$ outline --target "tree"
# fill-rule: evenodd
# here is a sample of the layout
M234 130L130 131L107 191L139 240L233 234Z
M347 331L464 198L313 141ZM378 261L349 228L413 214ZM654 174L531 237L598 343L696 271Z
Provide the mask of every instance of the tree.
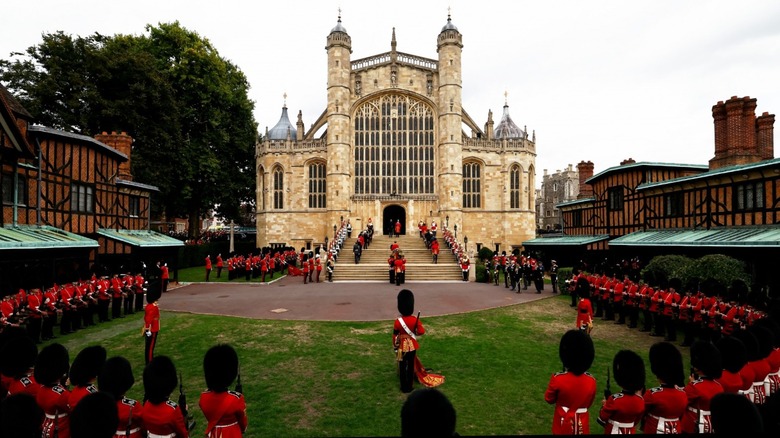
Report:
M97 34L84 38L67 35L61 32L43 35L43 43L12 55L18 59L0 61L0 78L19 98L38 123L69 131L91 136L104 131L126 131L135 139L132 153L131 170L136 180L157 185L160 189L159 197L155 199L155 215L190 217L190 234L198 234L201 214L215 207L217 214L227 220L241 221L241 205L254 204L254 147L257 133L252 114L254 104L247 96L249 84L240 69L221 57L209 41L175 23L146 27L148 36L117 35L110 37Z

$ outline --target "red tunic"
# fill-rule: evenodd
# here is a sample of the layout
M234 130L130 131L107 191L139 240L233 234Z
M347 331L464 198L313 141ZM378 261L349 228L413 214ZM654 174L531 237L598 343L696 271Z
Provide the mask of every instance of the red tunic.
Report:
M644 413L645 407L645 403L642 397L636 394L620 392L611 395L602 406L599 413L599 418L602 423L605 423L605 434L634 434L638 423Z
M199 405L208 422L206 429L206 435L211 438L241 438L247 427L246 403L242 394L232 391L218 392L206 391L201 394Z
M722 386L717 382L711 379L698 379L686 385L685 392L688 397L688 406L682 421L682 430L686 433L712 433L710 405L712 397L719 393L723 392Z
M765 360L760 358L760 360L748 362L748 364L754 371L754 377L752 385L753 387L753 397L752 401L756 404L764 404L766 396L764 386L764 382L767 376L770 372L770 364Z
M589 299L585 298L581 298L578 303L577 308L576 329L582 329L583 325L590 324L593 319L593 314L592 305Z
M731 393L738 393L743 387L743 383L742 378L739 373L733 373L729 371L724 369L720 378L715 380L723 387L724 392Z
M169 400L162 403L154 404L148 401L143 406L142 421L147 431L152 434L167 436L174 436L177 438L188 438L188 433L182 412L176 403Z
M13 379L10 383L8 387L8 396L19 393L23 393L28 394L35 397L39 391L41 385L37 383L31 374L23 377L19 379Z
M145 428L144 430L142 421L143 411L143 406L137 401L123 397L121 400L117 401L118 417L119 418L117 432L113 438L139 438L146 437ZM126 435L129 429L130 434Z
M642 429L644 434L677 434L681 433L681 419L686 412L688 400L686 393L682 388L671 385L664 385L647 390L644 395L645 409L644 425Z
M589 434L589 420L588 409L594 401L596 392L596 379L588 373L578 375L568 372L560 372L552 375L545 393L545 402L555 405L552 433L557 435L562 434Z
M158 332L160 328L160 314L159 307L154 303L150 303L145 306L144 325L147 328L152 332Z
M81 386L76 386L72 389L68 398L68 405L70 410L74 409L80 400L84 397L89 394L98 392L97 388L91 384L85 387Z
M36 401L46 415L42 428L42 437L47 438L53 438L56 427L58 438L68 438L70 435L68 415L70 411L68 404L68 399L71 392L61 385L57 385L52 387L42 386L36 397Z
M422 323L418 320L416 316L403 316L402 318L409 330L419 336L425 334L425 329ZM406 331L397 318L394 323L393 334L393 345L397 345L397 337L402 334L406 334ZM410 338L414 350L419 349L419 345L416 339Z

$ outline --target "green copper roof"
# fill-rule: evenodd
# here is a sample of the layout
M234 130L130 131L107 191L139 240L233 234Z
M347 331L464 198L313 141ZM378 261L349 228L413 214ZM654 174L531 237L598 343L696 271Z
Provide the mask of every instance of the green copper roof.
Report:
M666 185L679 184L685 182L693 181L707 178L711 178L720 175L725 175L733 173L744 172L765 167L780 167L780 158L770 159L754 163L725 167L705 172L700 174L671 179L657 182L640 184L637 188L637 190L641 190L653 188Z
M555 208L568 207L580 204L591 203L595 202L595 197L587 197L589 198L578 199L555 204Z
M585 245L609 239L609 235L580 235L566 236L542 237L523 242L523 246L578 246Z
M142 247L161 247L184 246L183 242L179 240L151 230L128 230L98 229L98 235L126 243L133 246Z
M590 184L603 177L611 173L628 169L637 168L665 168L670 167L676 169L682 169L699 170L705 173L708 169L708 165L688 164L672 163L650 162L637 162L633 163L611 167L587 179L585 182Z
M764 227L726 227L707 230L665 230L636 232L611 240L609 246L685 246L736 247L780 247L780 227L774 226L766 226Z
M0 250L19 249L45 249L64 248L87 247L98 247L98 242L88 238L56 228L47 226L16 225L18 226L6 225L0 228Z

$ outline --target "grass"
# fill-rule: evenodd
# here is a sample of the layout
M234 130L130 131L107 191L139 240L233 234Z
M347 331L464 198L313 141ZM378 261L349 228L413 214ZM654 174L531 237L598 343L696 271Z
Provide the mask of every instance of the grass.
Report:
M366 323L275 321L164 312L157 354L171 356L182 375L190 409L198 421L193 436L204 432L206 421L197 407L199 394L204 388L202 358L208 347L221 342L230 343L238 350L249 419L248 437L278 436L397 436L400 432L400 408L406 397L400 391L391 344L391 321ZM562 369L557 353L560 336L574 325L574 312L569 306L569 296L557 296L530 303L485 311L423 319L428 333L421 338L420 358L424 365L447 377L440 389L452 402L457 412L457 431L463 435L493 435L550 434L553 408L544 402L543 395L551 374ZM143 340L140 333L142 315L136 315L59 338L71 353L71 360L83 346L99 343L107 348L109 356L122 354L132 362L136 382L129 395L138 399L142 397ZM591 409L592 433L602 431L595 421L599 407L607 368L617 350L628 348L638 352L646 361L648 387L656 386L654 378L649 372L648 349L657 339L624 326L598 320L593 334L597 357L591 370L599 384L597 400Z
M178 270L178 280L182 283L205 282L205 269L204 265L199 267L191 267ZM228 272L227 268L223 268L222 272L220 277L217 277L217 269L213 268L210 274L209 282L218 283L228 283ZM238 283L246 283L245 272L243 265L238 271L241 275L229 282ZM267 283L273 279L280 279L283 275L277 271L273 276L269 272L266 276ZM250 282L260 283L262 277L258 276L257 278L251 278Z

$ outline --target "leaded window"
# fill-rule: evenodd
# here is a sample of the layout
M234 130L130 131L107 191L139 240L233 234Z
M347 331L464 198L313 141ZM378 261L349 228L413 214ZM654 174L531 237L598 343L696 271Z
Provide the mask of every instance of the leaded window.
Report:
M284 172L280 167L276 167L273 171L273 187L274 209L284 209Z
M734 204L736 210L751 210L764 208L764 190L763 183L759 182L751 182L736 185L734 189Z
M425 103L410 96L396 95L384 95L361 105L355 112L354 121L354 176L354 194L434 194L434 123L433 110Z
M510 209L520 209L520 179L521 171L519 165L513 165L510 170Z
M465 163L463 166L463 208L481 208L481 167L479 163Z
M71 183L71 211L75 212L90 213L94 213L94 190L93 186L80 183Z
M326 208L326 168L325 164L320 162L321 163L313 163L309 165L309 208L315 208L319 209Z

